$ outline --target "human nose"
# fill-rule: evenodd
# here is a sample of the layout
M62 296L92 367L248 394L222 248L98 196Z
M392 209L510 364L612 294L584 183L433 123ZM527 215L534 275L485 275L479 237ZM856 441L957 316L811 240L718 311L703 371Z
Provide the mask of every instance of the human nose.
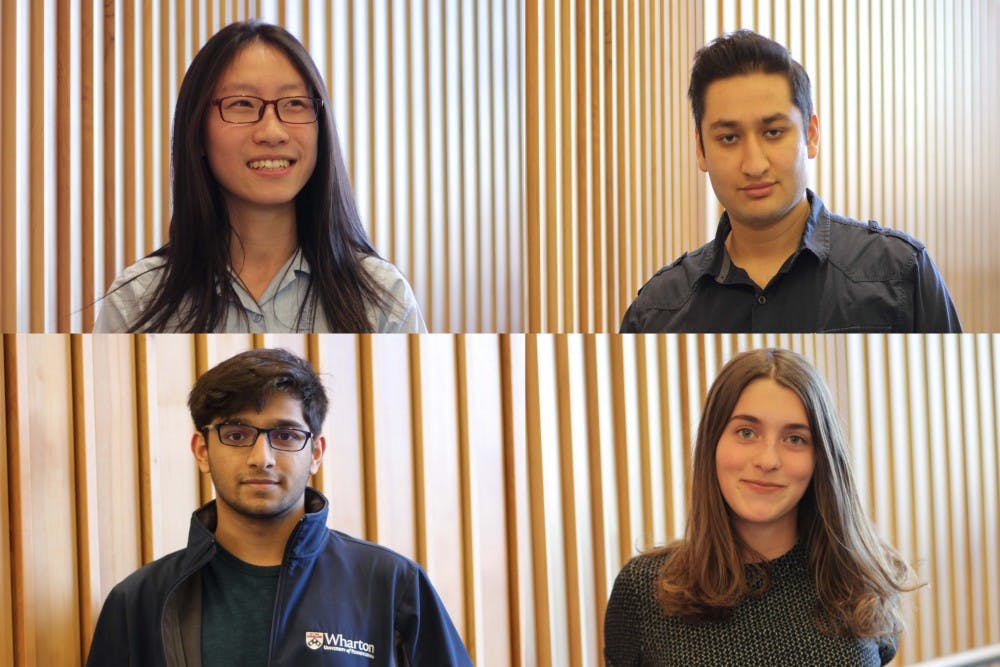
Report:
M753 462L756 467L763 471L772 471L780 468L780 456L778 448L778 443L773 439L769 439L761 443L757 450Z
M281 143L287 140L288 136L285 125L279 118L277 112L277 102L269 102L264 105L261 119L255 124L255 140L260 143Z
M743 150L742 169L745 175L755 178L763 176L769 166L769 162L759 138L749 135L743 143Z
M265 469L273 466L275 460L273 451L268 441L268 436L262 431L257 434L253 445L250 448L248 459L248 465L253 468Z

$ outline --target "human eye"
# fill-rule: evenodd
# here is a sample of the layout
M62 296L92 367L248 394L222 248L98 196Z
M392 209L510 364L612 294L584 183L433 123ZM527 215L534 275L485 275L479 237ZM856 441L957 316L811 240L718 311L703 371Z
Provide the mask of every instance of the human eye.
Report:
M219 431L221 440L226 444L239 445L244 444L251 440L251 429L245 426L233 424L222 425Z
M738 138L736 134L725 134L717 136L717 140L718 142L724 145L730 145L735 144Z
M742 426L737 428L735 432L738 437L742 439L752 439L755 435L754 430L746 426Z
M772 139L776 139L781 137L786 133L784 128L777 127L765 130L764 134L766 138Z
M224 104L227 109L251 109L256 108L256 103L253 98L242 96L232 96L224 99Z
M793 445L798 446L803 446L809 444L809 439L805 435L801 434L790 434L787 438L788 442Z

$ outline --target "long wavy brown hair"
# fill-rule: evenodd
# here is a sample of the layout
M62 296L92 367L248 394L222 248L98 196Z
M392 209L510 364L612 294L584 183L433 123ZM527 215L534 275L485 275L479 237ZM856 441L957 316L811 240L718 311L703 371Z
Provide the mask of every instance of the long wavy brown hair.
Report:
M904 630L899 594L916 589L914 572L897 551L877 536L860 502L847 453L847 443L839 423L830 392L821 376L801 355L783 349L764 349L741 353L727 363L714 382L706 399L695 443L690 511L683 540L662 549L667 555L656 581L658 602L666 615L695 620L726 618L746 597L763 595L770 585L770 573L764 557L744 542L732 527L729 509L720 490L715 463L717 445L744 389L755 380L767 377L794 392L805 406L814 443L815 465L812 479L797 508L798 541L805 547L818 600L812 619L819 632L834 636L873 637L883 643Z

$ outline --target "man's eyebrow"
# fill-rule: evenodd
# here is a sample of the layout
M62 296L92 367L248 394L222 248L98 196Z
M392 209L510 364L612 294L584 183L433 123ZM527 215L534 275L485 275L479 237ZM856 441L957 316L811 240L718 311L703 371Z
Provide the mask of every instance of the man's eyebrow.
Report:
M771 124L777 122L786 122L790 120L790 117L786 114L780 112L764 117L761 122L761 123L765 125Z
M256 428L293 428L306 429L306 425L296 420L290 419L282 419L271 421L271 426L265 427L257 426L251 423L249 419L238 416L232 416L221 419L219 423L235 425L253 426Z
M739 129L743 125L735 120L720 119L712 123L709 127L710 131L721 129ZM760 119L760 125L769 125L778 122L787 122L791 119L786 113L778 112L764 117Z
M736 121L730 120L719 120L712 123L709 127L710 130L723 129L736 129L740 127L740 123Z

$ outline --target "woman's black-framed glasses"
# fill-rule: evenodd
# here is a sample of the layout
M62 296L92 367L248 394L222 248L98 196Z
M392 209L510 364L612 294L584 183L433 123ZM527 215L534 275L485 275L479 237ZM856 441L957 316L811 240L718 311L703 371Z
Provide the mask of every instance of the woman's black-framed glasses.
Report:
M317 97L299 96L284 97L268 100L253 96L227 96L213 100L212 104L218 107L221 119L225 122L236 124L247 124L259 122L263 117L267 105L273 105L278 118L282 122L292 124L306 124L316 122L323 103L322 99Z
M218 423L204 428L214 428L222 444L233 447L250 447L254 446L260 434L264 434L266 440L270 447L276 450L290 452L301 451L308 443L313 434L305 430L285 427L280 427L265 429L243 424Z

